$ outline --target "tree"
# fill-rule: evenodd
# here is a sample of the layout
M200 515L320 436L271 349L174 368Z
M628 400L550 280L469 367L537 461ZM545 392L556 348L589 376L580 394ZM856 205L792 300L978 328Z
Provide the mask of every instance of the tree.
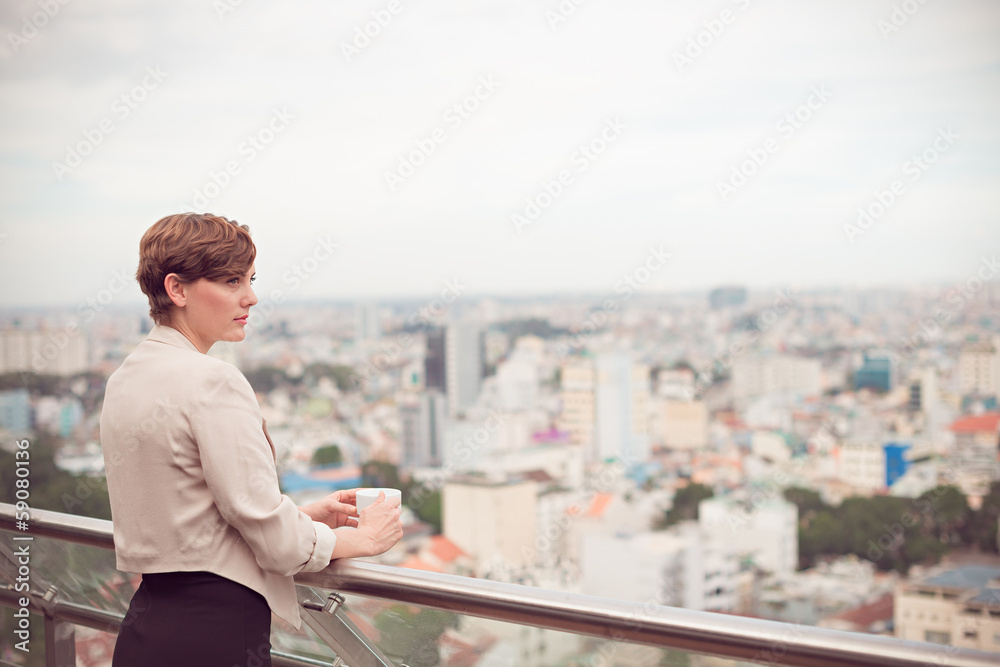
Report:
M970 519L963 532L964 541L978 548L983 551L996 553L998 549L998 521L1000 521L1000 481L992 483L988 492L983 498L980 508L971 515Z
M342 463L342 454L339 446L333 444L321 447L314 451L311 461L312 465L316 466L331 465Z
M814 566L819 556L831 554L843 554L848 552L843 527L833 513L827 509L819 512L810 519L800 520L799 529L799 559L801 568Z
M681 651L668 650L664 650L661 657L658 667L690 667L690 658L689 654Z
M426 486L420 485L411 488L404 496L406 506L413 510L421 519L434 527L436 533L441 533L443 529L442 499L440 491Z
M369 460L362 465L362 486L370 487L398 488L406 494L399 475L397 466L391 463L385 461Z
M693 483L678 490L675 495L672 506L661 519L654 524L654 529L663 529L681 522L698 519L698 505L702 500L713 497L714 493L710 487L697 483Z
M380 635L379 648L395 663L405 664L411 667L434 667L440 663L438 639L447 627L455 624L455 615L449 612L424 608L414 612L412 608L401 604L395 604L376 616L374 623Z
M349 391L355 387L354 380L354 371L352 367L341 365L333 365L321 362L316 362L309 365L304 371L304 375L312 384L324 377L331 379L340 391Z
M924 531L938 538L943 544L954 544L960 542L966 525L972 521L972 513L965 496L956 486L940 485L921 495L913 505L918 508L927 508L924 512Z
M784 498L797 506L800 521L807 520L819 512L830 509L823 500L818 492L813 490L799 487L790 487L784 490Z
M74 475L57 467L54 460L56 452L62 444L61 439L51 433L43 431L28 439L29 464L29 507L34 508L111 520L111 513L105 478L101 476ZM16 466L14 453L0 450L0 502L16 503Z
M289 379L281 368L270 366L263 366L243 372L245 376L255 392L265 394L269 393L278 387L290 383Z

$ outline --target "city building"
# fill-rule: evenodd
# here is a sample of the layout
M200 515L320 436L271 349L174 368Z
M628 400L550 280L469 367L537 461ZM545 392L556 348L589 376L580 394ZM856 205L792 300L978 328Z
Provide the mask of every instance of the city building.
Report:
M894 388L894 371L891 357L886 353L865 353L862 365L855 371L854 380L854 389L869 389L881 392L887 392Z
M785 355L748 358L740 358L735 361L732 368L732 392L735 399L743 399L771 396L798 398L819 396L822 392L821 373L821 365L819 359L810 359Z
M477 325L469 323L456 323L448 326L445 338L445 348L446 390L449 406L449 414L454 418L475 404L479 396L483 375L484 354L483 343L483 333Z
M940 397L940 391L937 373L934 368L921 368L911 373L909 389L910 393L908 407L913 412L931 413L938 404Z
M447 415L447 401L445 395L436 390L429 390L412 397L399 405L401 460L401 466L408 469L441 465L442 461L443 444Z
M701 543L696 528L694 531L624 532L591 532L584 534L581 549L581 572L583 593L633 602L655 604L701 610L705 609L705 574Z
M719 309L729 307L737 307L746 303L747 297L747 290L743 287L727 286L713 289L709 294L709 304L712 309Z
M377 304L368 302L366 303L358 303L355 307L355 328L354 341L370 341L380 339L382 332L379 317L379 309Z
M15 434L30 432L32 427L32 416L28 389L19 388L11 390L0 391L0 427Z
M882 443L874 439L862 438L852 438L842 442L838 449L839 461L839 476L842 481L858 491L869 494L875 492L880 491L886 487L887 472L886 459L886 450Z
M426 389L435 389L445 393L447 388L445 333L445 329L435 329L428 332L426 338L426 351L424 363L424 385Z
M596 357L595 412L595 460L620 459L630 464L647 461L649 454L648 417L650 393L649 367L639 364L633 364L631 354L617 352L602 354Z
M88 346L85 338L78 328L65 327L65 329L43 330L10 329L0 332L0 373L18 373L23 372L65 376L78 374L88 370Z
M967 496L972 496L970 503L974 503L988 492L990 484L994 481L1000 479L1000 413L993 412L980 415L963 417L952 423L949 430L954 434L955 440L954 449L948 460L949 464L948 469L953 479Z
M537 484L533 480L515 479L492 480L482 477L458 477L445 482L442 494L443 534L475 561L477 574L491 573L516 572L533 564L536 548L536 518Z
M702 500L699 504L699 525L708 542L715 544L729 544L737 555L750 559L759 569L778 575L790 574L798 568L798 508L779 495L764 496L757 502L739 500L733 497L715 497Z
M935 643L995 652L1000 652L1000 568L978 565L966 565L940 571L916 581L900 583L895 590L894 607L895 636L900 639Z
M515 357L499 363L497 367L496 378L496 386L498 405L499 409L506 412L523 411L534 407L538 404L539 391L538 365L526 359Z
M962 349L959 356L959 390L962 395L971 395L996 398L1000 393L1000 355L996 341L980 341L966 344Z
M903 477L908 470L909 464L908 454L912 446L905 443L886 443L883 447L885 454L885 487L888 488L892 487L896 481Z
M560 427L569 433L571 442L588 446L593 443L596 414L594 389L596 381L596 375L592 357L587 356L565 363L561 368L561 411L559 417Z
M785 437L779 433L763 430L755 430L751 435L751 452L756 456L766 461L779 464L786 463L791 459L791 450Z
M702 449L708 445L708 409L705 403L701 401L689 401L667 400L663 404L663 445L669 449L684 450Z

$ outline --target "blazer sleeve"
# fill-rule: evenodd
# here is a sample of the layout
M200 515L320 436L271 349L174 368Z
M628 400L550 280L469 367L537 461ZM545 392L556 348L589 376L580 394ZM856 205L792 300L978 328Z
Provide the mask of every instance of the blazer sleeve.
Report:
M337 537L329 525L312 521L291 499L280 492L273 456L262 427L262 416L253 391L245 377L233 366L222 362L202 388L200 395L191 397L190 427L198 449L207 486L222 517L237 530L250 547L263 571L289 577L300 571L320 571L329 564Z

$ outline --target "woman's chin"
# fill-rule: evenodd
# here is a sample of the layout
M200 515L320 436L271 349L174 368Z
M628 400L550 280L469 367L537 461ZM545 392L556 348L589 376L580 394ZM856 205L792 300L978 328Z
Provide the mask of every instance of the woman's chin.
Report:
M240 327L229 334L225 340L228 342L239 342L243 341L246 337L246 332L244 328L245 325L237 325Z

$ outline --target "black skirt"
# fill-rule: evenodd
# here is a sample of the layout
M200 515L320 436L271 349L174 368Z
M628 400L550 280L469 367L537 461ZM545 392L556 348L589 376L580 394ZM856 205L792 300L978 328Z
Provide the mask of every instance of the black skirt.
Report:
M112 667L271 667L270 622L272 612L263 596L247 587L220 576L206 572L171 572L167 573L145 574L130 603L129 609L121 625L114 652Z

